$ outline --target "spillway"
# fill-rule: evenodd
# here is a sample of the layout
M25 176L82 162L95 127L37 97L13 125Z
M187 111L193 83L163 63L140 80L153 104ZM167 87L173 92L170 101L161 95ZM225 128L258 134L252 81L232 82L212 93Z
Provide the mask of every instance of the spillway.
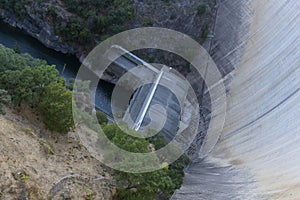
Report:
M180 199L227 200L254 200L258 199L275 200L300 200L300 49L300 0L224 0L219 2L219 7L215 32L216 36L213 46L213 58L224 75L224 80L230 76L230 82L227 86L227 109L224 127L220 135L216 135L219 139L215 146L207 147L212 144L206 141L201 148L198 156L185 171L185 178L182 187L176 191L172 198L174 200ZM215 135L207 135L206 140L210 138Z

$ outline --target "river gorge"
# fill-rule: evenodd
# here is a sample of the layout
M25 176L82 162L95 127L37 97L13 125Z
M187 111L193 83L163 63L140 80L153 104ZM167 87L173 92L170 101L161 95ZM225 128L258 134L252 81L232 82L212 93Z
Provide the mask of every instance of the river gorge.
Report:
M27 53L34 57L39 59L46 60L49 65L55 65L61 76L65 78L67 82L71 78L76 78L77 71L81 65L80 61L73 55L64 54L48 48L43 45L36 39L19 30L1 22L0 25L0 44L1 44L9 48L13 48L18 47L21 53ZM100 80L98 86L96 97L96 107L100 110L109 115L111 114L110 101L110 97L113 89L113 85L105 81Z

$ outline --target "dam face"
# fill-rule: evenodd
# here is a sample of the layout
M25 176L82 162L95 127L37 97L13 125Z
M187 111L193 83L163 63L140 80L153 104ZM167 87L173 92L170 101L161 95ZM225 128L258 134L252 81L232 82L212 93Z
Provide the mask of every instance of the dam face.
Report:
M215 33L216 37L213 43L212 56L224 76L224 80L228 80L229 75L231 80L227 87L227 109L224 127L220 135L213 137L220 137L217 143L210 152L204 151L209 143L204 143L200 150L199 155L186 170L183 186L175 192L172 199L232 200L238 199L243 200L265 199L270 200L295 200L300 199L300 0L241 0L237 1L229 0L220 1ZM207 141L213 135L207 135Z

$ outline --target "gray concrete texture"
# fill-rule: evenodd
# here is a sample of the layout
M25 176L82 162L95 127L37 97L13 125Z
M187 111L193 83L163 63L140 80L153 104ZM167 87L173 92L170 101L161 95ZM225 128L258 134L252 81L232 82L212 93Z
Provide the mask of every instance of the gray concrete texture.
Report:
M232 80L228 85L227 102L227 114L224 128L216 145L208 155L203 156L201 147L198 158L186 169L184 182L181 188L175 192L172 199L226 200L254 200L258 199L277 200L300 200L300 107L300 78L300 0L224 0L219 2L219 7L214 40L211 54L226 79L229 75Z
M161 67L162 75L158 82L158 85L152 98L148 97L154 87L154 83L160 74L152 73L143 66L140 66L133 76L128 76L130 80L127 78L124 79L128 80L128 84L134 84L132 87L135 87L135 79L143 82L141 87L134 93L127 110L123 119L132 129L139 120L143 110L146 109L146 114L142 121L140 131L147 134L147 125L152 130L160 131L165 137L167 141L171 141L175 136L178 130L182 127L179 126L185 123L180 124L181 118L181 114L184 113L182 109L186 100L188 90L190 86L189 83L174 71L165 66ZM151 84L145 84L146 77L151 79ZM148 101L150 101L149 108L145 107ZM156 75L154 77L150 76L154 74ZM128 119L131 117L132 121ZM140 77L147 76L144 78Z

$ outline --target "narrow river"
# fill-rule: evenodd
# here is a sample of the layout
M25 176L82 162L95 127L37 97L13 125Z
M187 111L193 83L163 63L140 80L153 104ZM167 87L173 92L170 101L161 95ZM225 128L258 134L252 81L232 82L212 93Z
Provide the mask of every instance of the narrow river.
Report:
M18 30L7 25L0 21L0 43L9 48L14 48L17 44L20 48L21 53L28 53L34 57L46 60L48 64L55 65L61 76L65 78L67 81L71 78L75 78L78 70L81 64L75 56L63 54L55 51L46 47L42 44L36 39L26 34L22 31ZM113 85L104 81L100 81L98 87L96 97L96 105L97 109L101 110L107 114L111 114L110 98L113 90ZM64 72L63 70L64 66L66 66Z

